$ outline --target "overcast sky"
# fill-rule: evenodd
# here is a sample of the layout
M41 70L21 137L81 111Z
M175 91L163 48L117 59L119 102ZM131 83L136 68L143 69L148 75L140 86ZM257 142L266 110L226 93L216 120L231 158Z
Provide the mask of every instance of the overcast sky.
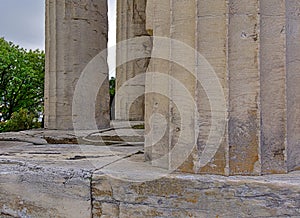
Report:
M45 44L45 0L0 0L0 37L4 37L7 41L11 41L15 44L19 45L24 48L29 49L37 49L44 50ZM114 46L116 39L116 0L108 0L108 4L109 8L108 12L109 22L109 39L108 46ZM110 50L108 58L108 62L110 70L110 76L115 76L115 53Z
M0 37L4 37L7 41L11 41L16 44L27 49L36 49L38 48L44 50L44 46L45 36L44 37L45 27L44 25L45 21L45 0L0 0ZM108 0L109 4L109 19L110 23L109 42L109 46L114 45L115 43L116 26L115 3L116 0Z

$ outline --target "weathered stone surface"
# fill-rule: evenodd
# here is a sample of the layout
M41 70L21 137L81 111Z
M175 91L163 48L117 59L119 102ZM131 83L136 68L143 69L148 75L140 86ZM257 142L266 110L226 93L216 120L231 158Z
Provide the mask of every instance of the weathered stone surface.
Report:
M116 82L115 111L115 119L120 120L132 120L139 121L144 120L144 108L145 103L144 99L145 87L145 79L140 79L132 83L128 83L128 80L146 72L149 62L149 58L141 58L134 60L129 60L132 53L137 52L131 48L123 48L117 45L117 59ZM117 1L117 42L143 36L150 36L146 30L146 8L147 0L123 0L121 1ZM145 41L141 42L141 47L145 50L145 54L151 52L151 39L145 37ZM121 60L127 60L125 64L120 65Z
M299 160L298 111L297 106L299 102L298 96L299 40L299 13L300 7L298 1L273 1L269 0L255 1L238 1L234 0L220 1L199 0L195 6L193 1L173 1L162 3L153 0L148 2L146 26L153 33L154 37L159 36L180 40L198 51L209 63L216 74L223 91L225 103L225 119L222 109L211 105L212 99L217 98L221 101L221 95L212 97L212 93L217 93L217 86L214 91L208 93L204 86L209 84L212 88L212 79L208 68L196 62L196 56L190 57L182 51L176 50L176 46L166 43L162 45L156 42L154 38L152 54L164 52L160 47L165 46L170 58L179 57L186 62L188 66L193 64L198 71L197 78L202 80L195 85L195 79L190 77L189 72L173 63L161 60L151 59L148 70L167 74L169 79L163 79L158 76L148 76L146 80L146 91L158 92L146 97L146 109L145 124L147 136L145 143L145 149L146 159L151 160L153 165L168 168L177 157L172 155L172 150L182 134L184 130L183 124L193 117L194 123L190 123L188 128L192 132L197 129L199 133L196 146L179 170L181 172L218 174L227 175L256 175L289 172L299 168ZM175 102L185 102L188 97L172 80L174 78L179 81L192 95L197 106L198 118L190 108L180 111ZM218 123L225 122L225 132L219 143L209 144L208 140L211 136L211 132L215 130L212 117L213 113L219 118ZM211 146L219 146L214 155L205 166L201 166L202 153ZM186 144L192 144L193 133L185 140ZM190 110L188 117L182 115ZM184 12L176 7L185 8ZM159 94L163 92L166 96Z
M300 91L299 87L300 77L299 71L300 67L300 2L296 0L286 0L286 9L287 25L286 23L287 41L286 55L287 59L287 91L287 140L288 144L287 153L287 160L288 170L300 169L300 145L300 137L299 133L300 129Z
M174 174L164 174L164 171L145 163L140 147L112 146L107 149L101 146L83 145L62 145L58 144L36 145L26 142L0 141L0 217L29 217L33 218L56 217L177 217L300 217L300 211L300 176L299 172L282 175L275 175L256 177L241 177L233 176L229 177L178 173Z
M81 73L85 67L96 55L107 47L108 28L107 13L107 2L102 0L92 1L85 0L81 1L73 0L46 0L46 64L45 87L45 127L51 129L73 129L72 114L72 105L74 90ZM98 127L102 128L109 126L109 94L108 81L106 80L102 85L96 100L96 112L95 117ZM108 78L108 70L104 66L99 73L105 74Z
M118 129L103 132L83 131L74 133L74 131L34 130L24 131L17 133L4 133L0 134L0 159L5 160L25 161L27 163L37 164L44 167L53 166L72 168L72 167L83 168L94 166L101 167L109 163L137 153L143 153L143 129L136 129L132 130L122 128L120 124ZM51 138L50 142L53 141L53 144L48 144L44 138ZM109 143L111 139L116 140L112 143ZM79 142L85 142L85 144L76 144ZM60 141L65 142L65 144L59 144ZM124 141L127 139L131 139L131 141ZM108 148L105 144L111 145ZM72 141L76 141L76 143L71 143Z
M298 113L299 47L299 2L295 0L250 0L211 1L207 0L178 0L162 2L155 0L137 0L133 1L118 1L118 14L117 41L135 38L143 39L125 48L117 47L117 62L122 62L138 53L145 57L125 63L117 68L116 118L124 120L142 120L145 112L146 125L145 156L153 165L167 169L177 168L178 160L184 159L184 163L177 170L181 172L230 175L256 175L289 172L300 168L299 154ZM46 60L45 122L47 128L60 129L72 129L71 104L75 85L84 66L100 51L106 48L107 36L107 2L99 1L48 0L47 3ZM96 102L95 115L98 127L108 127L108 84L106 80L100 91ZM120 137L111 133L107 136L94 133L80 139L80 143L95 142L101 137L105 139L106 143L116 144L135 145L143 141L143 136ZM192 55L178 48L174 40L182 42L199 52L209 63L216 74L223 91L222 95L216 96L217 90L212 83L213 77L208 73L210 69L197 59L196 51ZM217 123L225 123L225 134L221 133L220 142L208 143L213 131L218 131L219 127L213 125L213 114L219 119ZM49 143L78 143L73 136L44 136ZM15 136L7 141L15 140L43 144L43 139L33 142L29 137ZM225 109L211 106L212 99L219 101L225 100ZM213 155L206 164L202 166L204 150ZM158 36L167 37L174 41L162 44L154 37ZM144 58L150 54L159 56L163 53L166 60ZM191 95L197 107L191 106L187 97ZM191 68L196 69L197 75L191 75ZM84 105L87 115L91 105ZM126 83L135 76L140 78L132 82ZM209 94L205 87L209 86L213 89ZM149 75L140 77L148 69ZM177 146L178 153L171 152ZM107 74L105 65L102 73ZM194 146L188 152L186 147ZM180 90L180 86L184 87L185 92ZM215 146L219 146L217 150L211 149ZM161 74L150 74L157 71Z
M168 78L164 79L158 76L151 74L147 74L146 77L146 87L145 87L147 95L145 97L145 132L148 137L145 138L145 158L150 161L156 166L167 168L169 167L168 159L160 160L159 159L168 154L170 150L170 140L169 135L170 129L169 120L171 117L170 113L169 92L170 84ZM155 36L162 37L170 37L170 26L171 18L169 13L171 5L171 1L147 0L146 28ZM156 59L151 58L147 72L159 72L166 76L170 74L170 64L168 60ZM156 50L163 46L166 57L170 57L170 43L162 45L161 46L154 37L153 42L153 47L152 54L156 53ZM154 114L158 114L163 115L160 117L155 117ZM159 8L155 6L159 4Z
M198 13L197 22L197 51L206 58L206 59L213 68L220 81L222 87L225 93L224 94L227 104L228 102L227 58L228 23L228 19L227 15L228 9L226 1L219 0L214 2L207 0L199 0L197 8ZM201 83L205 81L197 81L197 88L195 100L197 104L199 116L197 124L199 128L199 135L197 141L197 150L198 154L197 157L200 158L201 152L203 152L209 136L211 125L211 111L213 110L217 111L219 108L211 108L208 97ZM220 146L212 160L203 167L200 168L195 172L219 174L228 174L227 158L228 141L227 130L220 145ZM203 74L208 74L204 70Z
M260 2L261 21L260 34L260 82L261 92L260 96L261 120L261 155L262 173L283 173L287 171L286 162L287 130L286 101L286 57L285 53L286 49L286 34L285 27L286 23L285 12L285 2L281 0L276 1L264 0Z
M243 140L238 139L239 135L233 125L231 126L232 132L228 132L212 160L205 166L198 167L202 153L207 144L207 139L210 132L212 111L222 119L222 108L210 108L207 94L201 85L212 82L207 68L203 68L203 63L196 63L196 52L190 57L187 51L177 51L175 46L170 45L170 58L176 57L185 61L185 67L194 66L197 70L196 78L190 75L194 72L189 72L176 64L162 65L156 60L151 60L150 66L156 65L154 70L161 73L168 72L170 80L164 80L164 85L161 78L148 78L146 85L152 91L161 90L165 87L167 95L165 100L157 94L146 100L146 133L150 133L149 139L157 139L162 128L157 128L162 122L158 119L153 125L154 121L149 119L155 114L161 113L167 123L164 135L159 142L154 143L146 138L146 155L156 166L170 167L171 160L166 163L155 163L157 158L167 155L173 156L170 152L177 142L184 131L183 123L193 121L187 125L191 132L190 136L184 139L187 144L192 144L195 137L192 133L197 133L193 130L199 127L199 135L197 145L179 170L185 172L199 173L236 174L229 171L230 160L234 161L249 156L247 152L252 152L250 148L243 148ZM239 91L248 92L251 97L249 101L255 102L255 96L251 90L257 90L259 83L258 64L252 74L258 73L256 78L249 76L255 83L242 82L252 87L247 90L234 90L234 83L239 86L240 80L233 76L241 77L237 63L230 64L229 59L239 61L241 46L233 43L229 50L228 34L231 34L232 42L240 40L246 50L252 46L250 40L241 41L238 28L242 28L244 24L238 23L238 18L232 16L232 23L236 19L236 24L229 27L229 5L222 1L213 2L207 1L197 1L196 5L194 1L170 1L170 10L164 10L154 5L161 4L151 0L152 4L148 12L147 22L153 29L154 36L166 36L184 42L207 59L216 73L223 89L228 109L229 103L234 103L232 99L229 100L229 87L227 79L232 72L231 80L232 90L231 96L238 95ZM180 84L186 88L194 98L198 111L193 111L195 105L190 105L180 112L176 104L186 104L187 95L174 85L173 79L178 80ZM234 115L231 109L232 116L239 116L244 119L243 111L247 111L248 104L244 104L244 99L241 97L241 101L237 101L239 113ZM231 145L231 155L229 151L229 134L232 134L231 140L236 140L236 146ZM255 51L248 61L250 63L258 52L257 42L253 47ZM254 143L256 147L252 154L258 159L258 144ZM162 45L156 44L154 37L153 54ZM243 4L230 3L232 7L243 8ZM245 62L247 62L248 55L243 53ZM187 117L182 114L190 112ZM199 116L195 116L195 112L199 112ZM182 7L189 13L184 13ZM232 163L232 169L237 166ZM242 169L237 174L243 174ZM166 18L160 20L156 17ZM240 149L237 153L234 149ZM239 50L235 53L234 48ZM255 122L259 121L257 116ZM170 158L179 159L174 156ZM241 63L241 67L246 65ZM250 70L253 67L251 63ZM258 139L258 135L254 136Z
M109 145L111 144L120 146L123 145L138 145L143 146L144 142L144 124L137 121L136 125L131 123L129 127L127 126L125 127L119 124L115 125L110 128L101 130L83 130L79 131L67 130L31 130L18 132L0 133L0 141L13 141L26 142L31 143L36 145L53 144L80 144Z
M197 83L195 77L190 70L196 67L195 58L195 53L185 51L178 47L178 45L171 43L170 48L170 55L172 60L176 60L175 63L170 63L170 69L169 73L170 79L169 89L170 93L168 97L170 99L169 103L170 115L169 125L170 131L170 145L169 149L171 151L175 148L179 148L179 152L170 152L169 168L173 168L180 163L180 159L187 153L189 153L188 148L192 145L196 145L195 137L195 132L190 130L196 129L195 119L196 119L195 113L196 108L193 107L193 102L189 101L196 98L195 97ZM171 2L171 16L170 37L175 40L182 42L194 49L197 48L197 30L195 17L197 17L197 2L192 0L185 1L175 1ZM194 168L190 167L197 161L191 158L187 158L184 165L178 170L185 172L194 172ZM198 152L192 151L189 157L195 157ZM179 84L185 88L186 94L179 86ZM183 60L180 64L177 60ZM185 11L181 9L185 7ZM189 99L190 95L192 99Z
M38 136L30 133L22 132L10 132L8 133L0 133L0 141L5 141L10 142L8 141L15 142L24 142L31 143L37 145L42 145L47 144L47 142L42 136Z
M259 93L260 84L259 83L259 45L260 41L258 33L260 27L259 22L259 8L258 1L254 0L250 1L230 0L229 5L228 46L228 59L229 95L229 121L228 126L229 160L229 174L236 174L247 175L260 174L259 140L260 134L260 113L258 109Z
M7 215L13 217L90 217L91 211L90 181L91 177L91 172L80 168L74 169L65 169L57 165L55 168L42 167L38 165L28 163L27 161L2 160L0 162L1 166L0 177L0 215Z
M16 217L90 217L91 209L90 182L92 170L92 166L87 161L81 160L80 164L68 159L80 154L80 148L68 145L55 146L47 145L35 145L27 143L2 141L0 144L0 214Z
M151 94L146 95L146 104L145 129L147 136L145 142L145 146L146 158L150 160L154 166L158 166L167 169L180 167L180 160L182 160L182 156L188 156L191 151L185 147L190 147L195 145L195 135L194 131L195 125L195 109L193 106L193 99L195 95L196 83L194 72L188 71L195 68L195 52L190 50L186 51L175 42L183 42L191 48L195 48L196 41L196 30L195 13L196 1L169 1L163 3L155 1L148 1L147 18L147 29L152 29L154 37L152 54L155 58L151 59L146 80L146 92ZM193 171L193 160L187 163L188 167L183 166L181 170L187 172ZM154 38L156 37L165 37L171 39L162 41L162 38ZM176 147L178 152L170 152ZM185 135L181 140L180 135ZM177 144L180 139L181 145ZM160 7L155 6L159 3ZM181 10L185 7L185 11ZM164 57L160 59L157 57Z
M20 217L24 218L57 217L92 217L91 194L91 176L95 169L99 169L124 158L131 156L142 151L142 147L113 146L108 149L101 146L55 144L36 145L26 142L14 141L0 141L0 217Z
M158 180L139 183L135 183L115 180L96 172L93 176L92 189L94 212L95 217L202 217L287 217L285 216L294 217L300 216L299 206L299 188L300 178L298 173L287 175L256 177L235 177L207 176L176 174L172 174Z

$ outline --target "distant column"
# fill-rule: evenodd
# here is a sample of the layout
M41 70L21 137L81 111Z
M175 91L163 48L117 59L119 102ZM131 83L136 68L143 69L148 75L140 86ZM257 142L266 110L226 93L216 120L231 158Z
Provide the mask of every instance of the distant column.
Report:
M131 120L140 121L144 120L144 112L145 108L144 103L145 81L141 80L135 82L134 85L126 85L126 81L131 79L138 75L146 72L149 62L149 58L130 61L122 65L117 67L116 74L116 91L117 93L115 101L115 120ZM117 0L117 42L118 42L143 36L149 36L148 32L146 30L146 11L145 13L147 0ZM130 52L135 52L131 48L126 50L117 46L117 60L126 59ZM145 52L149 52L149 47L151 51L151 38L147 39L147 37L144 42L145 46Z
M74 89L83 69L89 62L93 58L101 51L107 47L108 28L107 9L107 2L102 0L83 0L79 1L75 0L46 0L46 65L45 88L45 128L52 129L73 129L72 116L72 104ZM99 96L96 103L96 112L95 117L99 128L106 127L109 125L109 99L108 82L104 83L99 92Z

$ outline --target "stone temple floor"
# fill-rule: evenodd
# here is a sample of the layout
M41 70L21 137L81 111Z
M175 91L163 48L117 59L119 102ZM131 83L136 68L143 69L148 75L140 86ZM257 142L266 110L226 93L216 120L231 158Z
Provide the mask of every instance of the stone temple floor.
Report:
M31 218L38 217L77 217L81 218L90 217L212 217L300 217L300 172L294 172L287 175L273 175L257 177L248 177L237 176L227 177L211 175L198 175L171 173L158 168L151 167L148 163L144 162L143 147L143 130L140 123L134 123L136 129L133 131L119 124L115 128L104 131L80 131L75 133L71 131L40 130L24 131L16 133L0 133L0 218L14 217Z

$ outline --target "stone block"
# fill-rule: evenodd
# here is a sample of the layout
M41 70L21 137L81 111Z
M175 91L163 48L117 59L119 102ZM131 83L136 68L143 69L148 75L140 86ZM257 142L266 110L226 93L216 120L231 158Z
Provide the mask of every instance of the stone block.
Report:
M296 217L300 215L299 206L299 173L287 175L256 177L229 177L201 175L171 174L157 180L149 181L138 183L122 181L113 179L99 173L93 175L93 188L100 190L105 183L105 190L109 189L111 194L104 199L99 196L99 192L92 192L94 199L93 204L100 208L105 208L107 214L113 211L121 217L226 217L283 217L287 216ZM98 209L94 212L101 218L102 210Z
M7 161L1 160L0 175L0 216L5 215L12 217L81 217L90 217L91 211L90 180L89 173L79 170L74 170L58 168L47 168L32 164L27 164L26 162L9 160Z

